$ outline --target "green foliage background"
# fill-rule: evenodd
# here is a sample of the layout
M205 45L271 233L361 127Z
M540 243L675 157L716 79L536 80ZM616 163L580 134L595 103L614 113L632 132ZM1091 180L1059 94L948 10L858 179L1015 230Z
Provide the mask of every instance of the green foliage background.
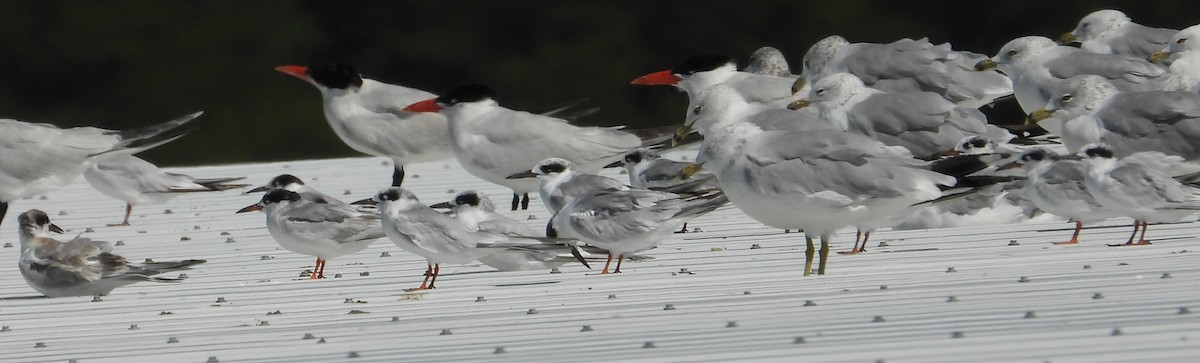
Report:
M158 122L203 109L200 131L141 156L164 165L203 164L336 157L358 155L339 141L325 123L315 88L271 69L275 66L335 58L352 64L367 77L439 93L464 83L486 83L499 91L502 105L524 110L586 97L603 111L581 122L607 125L654 126L679 122L687 97L666 88L633 87L627 83L639 75L665 69L695 54L725 54L743 61L758 47L769 45L782 49L797 73L801 57L813 42L835 33L854 41L887 42L906 37L952 43L956 49L992 54L1009 39L1026 35L1056 36L1073 28L1082 16L1099 8L1119 8L1144 25L1178 28L1200 23L1196 5L1190 1L1127 1L993 2L971 1L614 1L592 2L526 1L175 1L121 0L113 1L0 1L0 117L68 126L87 125L123 128Z

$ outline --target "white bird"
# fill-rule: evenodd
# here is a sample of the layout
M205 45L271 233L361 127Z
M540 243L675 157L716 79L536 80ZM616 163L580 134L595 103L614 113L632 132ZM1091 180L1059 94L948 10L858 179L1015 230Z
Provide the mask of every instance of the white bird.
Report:
M1105 9L1092 12L1081 19L1075 29L1062 35L1060 39L1063 44L1078 43L1082 49L1090 52L1102 54L1117 54L1144 58L1166 46L1177 30L1165 28L1154 28L1134 23L1129 16L1119 10Z
M1101 205L1119 215L1134 219L1134 233L1125 245L1145 245L1150 243L1145 237L1149 223L1178 222L1200 210L1200 188L1184 185L1163 171L1128 158L1118 160L1114 150L1102 144L1092 144L1084 147L1080 152L1088 169L1084 178L1088 191ZM1134 237L1138 235L1139 224L1142 232L1135 243Z
M188 260L168 262L148 262L142 266L135 266L128 263L124 257L112 253L112 245L107 242L78 237L68 241L60 241L48 236L48 232L64 233L62 229L51 223L48 216L40 210L32 209L18 216L21 255L18 267L22 276L31 288L49 297L106 295L115 288L143 281L173 283L182 282L183 278L160 278L153 275L184 269L207 261L201 260Z
M197 112L163 123L127 130L111 130L92 127L77 127L64 129L48 124L29 123L8 119L0 119L0 148L5 156L0 159L0 221L5 216L9 202L53 190L70 183L86 169L88 160L101 160L132 154L158 146L181 137L189 131L185 126L203 112Z
M742 70L745 72L762 75L794 79L799 77L791 73L788 63L781 51L773 47L766 46L758 49L751 54L749 64Z
M506 179L511 175L528 170L539 161L548 157L560 157L577 163L581 170L593 172L620 158L624 151L642 145L642 140L636 135L620 130L621 127L582 127L572 125L562 119L504 108L498 104L495 91L483 85L465 85L450 91L441 96L409 105L405 110L416 112L440 112L450 121L450 137L455 156L469 173L492 183L508 187L514 191L512 210L516 210L519 202L521 209L528 209L528 193L539 189L535 179Z
M426 258L428 263L425 279L420 287L406 290L411 291L433 289L442 263L464 264L507 249L528 250L562 249L545 241L560 241L554 239L527 237L516 237L474 230L453 218L440 213L421 203L413 193L405 189L397 187L390 187L382 190L369 200L359 201L354 204L375 202L378 206L384 232L395 244L405 250ZM577 253L573 253L583 264L588 265Z
M646 148L635 148L626 153L623 162L630 180L629 185L636 188L660 190L673 188L684 184L700 183L715 186L715 176L708 172L696 173L687 179L683 179L682 171L692 163L668 159L661 156L657 151Z
M552 216L551 223L560 236L575 238L608 251L609 257L601 274L608 274L612 258L616 255L618 263L613 273L620 273L621 264L625 258L637 252L653 248L669 237L687 221L716 209L728 202L723 193L717 190L691 195L682 195L635 188L625 190L601 189L573 198Z
M376 240L384 237L379 215L374 213L365 212L348 205L337 205L313 201L305 199L298 193L284 189L273 189L265 194L259 202L236 211L242 213L261 210L265 212L267 230L279 245L292 252L316 257L316 262L309 278L314 279L324 278L325 265L329 259L358 252L365 249Z
M537 231L523 223L495 212L495 207L490 198L476 191L464 191L459 193L450 201L431 206L431 208L451 208L455 218L471 229L516 237L530 237L539 235ZM495 253L478 259L482 263L502 271L544 270L556 268L576 260L567 247L559 251L551 250L508 250ZM566 247L560 244L555 245Z
M125 213L123 222L109 226L128 226L133 205L150 204L161 204L183 193L219 191L246 187L250 184L231 184L245 177L212 178L198 179L188 175L165 172L152 163L131 155L111 159L92 161L83 174L88 183L97 191L126 203Z
M978 109L961 107L932 92L920 92L888 93L866 86L858 77L848 73L837 73L825 77L813 84L807 98L793 103L789 108L798 109L813 104L819 111L821 120L832 124L841 130L864 135L888 145L904 147L920 158L931 159L953 149L964 137L978 135L986 136L995 141L1007 141L1014 136L1003 129L987 124L987 119Z
M691 102L688 109L692 110L699 95L715 84L722 84L732 88L750 103L772 103L781 102L785 105L792 96L791 87L798 76L790 75L782 77L746 71L738 71L736 62L731 58L719 55L698 55L671 69L650 73L637 78L630 83L638 85L669 85L677 87L687 93Z
M352 149L370 155L387 157L393 160L394 166L392 185L400 186L405 176L404 165L414 163L445 159L452 156L448 135L448 124L446 118L438 114L409 112L401 110L409 104L436 96L431 93L398 85L393 85L362 77L355 69L346 64L334 61L320 61L308 66L289 65L276 67L278 71L294 76L315 86L321 93L325 118L337 136Z
M560 211L562 207L580 196L601 190L628 190L628 186L614 179L607 177L581 171L575 163L565 159L552 157L539 161L531 170L509 176L510 179L535 177L539 184L539 194L546 208L552 215Z
M1153 62L1168 65L1167 73L1160 82L1160 89L1170 91L1183 91L1196 92L1200 91L1200 25L1195 25L1181 30L1174 35L1164 48L1150 55L1149 59ZM1196 42L1189 42L1194 38L1198 38Z
M1093 53L1072 47L1059 45L1049 38L1037 36L1027 36L1012 40L1005 44L994 57L983 60L976 64L976 70L998 69L1012 80L1015 97L1023 110L1027 113L1044 106L1051 99L1051 95L1063 80L1076 75L1089 74L1099 75L1113 82L1121 90L1149 90L1157 87L1154 80L1165 73L1165 69L1149 62L1143 58L1119 55Z
M935 93L949 101L967 108L977 108L991 103L997 99L1013 93L1013 85L1006 76L992 72L976 72L971 69L979 61L986 59L985 55L969 52L952 50L949 43L935 45L923 38L919 40L903 39L888 44L868 43L851 43L841 36L833 35L820 40L812 46L804 56L802 78L792 88L794 92L800 93L805 85L811 85L828 76L839 73L850 73L861 79L867 86L893 93L922 91Z
M1121 158L1140 152L1158 152L1168 156L1178 156L1187 162L1174 166L1171 175L1180 175L1200 170L1200 95L1188 92L1176 91L1121 92L1104 78L1093 75L1084 75L1071 78L1054 93L1053 99L1042 108L1031 113L1030 119L1043 125L1054 120L1061 122L1061 134L1064 145L1069 152L1078 152L1086 145L1094 143L1104 143Z
M1022 152L1017 160L1008 165L1021 167L1028 177L1024 182L1025 195L1042 211L1068 219L1076 224L1072 237L1066 241L1053 244L1076 244L1083 224L1103 221L1117 215L1097 201L1089 191L1085 182L1087 167L1082 161L1070 158L1062 158L1055 152L1045 147L1033 147Z

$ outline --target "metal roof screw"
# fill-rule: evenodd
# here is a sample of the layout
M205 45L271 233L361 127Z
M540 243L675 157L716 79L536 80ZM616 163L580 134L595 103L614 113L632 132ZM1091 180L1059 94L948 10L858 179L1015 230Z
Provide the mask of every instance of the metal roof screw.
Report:
M313 271L305 269L307 270L302 271L299 273L299 277L307 277L311 275L312 272Z
M701 228L699 227L694 227L692 231L694 233L696 233L703 232Z
M534 315L540 313L534 308L530 308L527 312L526 314L529 315Z
M1089 265L1085 265L1084 264L1083 269L1087 270L1093 268Z
M227 236L231 235L230 233L226 231L223 231L218 234L221 236Z
M1112 336L1118 336L1123 335L1123 332L1119 329L1121 328L1114 328L1112 332L1109 334Z
M320 344L326 343L326 339L325 338L321 338L315 343Z
M354 299L350 298L346 298L344 301L344 303L355 303Z
M220 362L217 358L216 356L210 356L206 362L207 363L218 363Z
M955 296L950 296L947 298L947 302L955 302L959 301L957 297Z
M116 247L117 246L125 246L125 244L123 240L119 240L114 243Z
M180 273L177 278L180 279L184 279L188 278L188 275L186 274Z
M726 326L726 328L734 328L739 326L737 322L735 321L729 321Z
M555 267L556 268L552 268L550 272L552 274L560 274L561 272L559 268Z
M442 331L438 334L441 335L451 335L453 334L450 329L442 329Z
M806 300L804 304L804 306L816 306L817 304L812 300Z
M641 347L644 348L656 348L655 344L652 342L647 342Z
M361 356L356 351L352 351L348 353L347 358L358 358Z
M99 295L96 296L95 295L91 301L92 302L99 302L103 301Z
M880 288L881 290L885 290L888 289L888 286L886 285L881 285Z
M34 348L44 348L47 346L42 342L36 342Z
M163 213L164 214L173 214L173 211L170 209L165 209Z
M675 310L675 306L672 304L666 304L663 310Z
M342 276L342 274L340 273L338 273L334 275L334 278L341 278Z
M269 312L267 314L268 316L273 315L280 315L283 313L279 310L275 310L277 311Z
M270 325L268 321L264 320L257 322L257 326L268 326Z
M496 347L493 353L494 354L505 354L506 352L505 348L503 347Z
M380 257L391 257L390 252L385 251L380 254Z
M593 331L593 328L589 325L584 325L581 330L581 332L589 332Z
M344 195L352 195L352 192L349 190L345 190L343 194Z
M311 333L306 333L302 338L302 340L307 340L316 339L315 335L314 335Z
M367 271L363 271L365 272L360 272L359 275L362 276L368 276L371 274Z
M750 295L751 293L751 291L747 290L743 292L743 295Z
M233 238L229 237L231 238L226 238L228 239L224 242L227 243L234 243L236 242Z
M352 309L352 310L348 312L348 315L361 314L366 314L370 312L368 312L356 309Z
M1010 240L1008 245L1011 246L1015 246L1019 245L1018 241L1016 240Z
M878 247L887 247L890 245L885 241L881 241L880 243L879 241Z
M1092 297L1092 299L1103 299L1104 297L1102 293L1094 293Z
M957 271L955 267L947 267L949 268L945 271L948 273L958 272Z
M1035 312L1033 311L1027 311L1025 315L1024 314L1024 318L1028 319L1031 318L1036 318L1037 316Z
M874 317L873 322L884 322L886 321L882 316L878 316L878 315Z
M954 338L963 338L964 336L964 334L963 333L959 331L955 331L954 333L953 331L951 337Z
M218 297L215 302L218 303L223 303L228 301L223 297Z
M193 230L201 230L201 226L199 225L195 225L193 228Z
M756 243L755 244L751 244L753 245L749 248L752 249L760 249L762 248L760 244Z
M1031 281L1028 277L1024 276L1021 276L1018 281L1019 282L1029 282Z
M13 247L12 243L6 243L2 246L5 248L11 248Z
M167 311L163 311L158 314L160 315L171 315L174 313Z
M610 294L609 296L608 294L608 299L616 299L617 297L617 295L615 294Z
M478 296L475 302L485 302L486 300L484 296Z
M795 337L793 341L793 344L802 344L806 343L806 342L805 338L801 337Z
M190 237L184 236L182 237L180 237L180 241L190 241L191 239Z
M1163 273L1161 277L1163 279L1172 278L1171 274L1169 273Z
M681 274L685 273L689 273L691 272L687 269L689 268L681 268L680 271Z
M69 214L65 211L61 211L57 214L60 216L65 216Z
M94 229L91 227L87 227L84 232L86 233L90 233L94 232Z
M168 338L167 343L177 343L180 341L175 337L169 337L169 340Z
M48 200L47 196L43 195L39 197L39 200Z
M0 332L9 332L13 330L8 326L3 326L1 327L0 328Z
M1182 307L1178 309L1178 314L1191 314L1191 311L1186 307Z
M260 255L260 260L268 260L272 259L272 257L268 255L262 255L261 257Z
M139 324L131 324L128 330L136 330L140 329L138 325Z
M528 215L527 218L527 220L535 220L537 219L535 215Z

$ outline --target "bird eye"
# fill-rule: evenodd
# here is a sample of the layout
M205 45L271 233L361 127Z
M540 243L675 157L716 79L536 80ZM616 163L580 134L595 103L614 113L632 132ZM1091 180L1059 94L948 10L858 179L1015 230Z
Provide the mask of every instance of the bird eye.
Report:
M1180 45L1182 45L1187 42L1188 38L1180 38L1176 43Z
M818 89L815 93L815 95L821 96L822 95L827 91L824 89Z
M703 111L703 107L702 105L698 105L693 108L693 114L701 114Z
M1091 24L1087 23L1084 23L1080 25L1081 28L1085 28L1086 29Z
M1012 57L1018 54L1018 51L1016 50L1011 50L1007 52L1007 56L1010 57Z
M1073 99L1072 95L1068 94L1061 96L1061 102L1064 103L1068 103L1072 101Z

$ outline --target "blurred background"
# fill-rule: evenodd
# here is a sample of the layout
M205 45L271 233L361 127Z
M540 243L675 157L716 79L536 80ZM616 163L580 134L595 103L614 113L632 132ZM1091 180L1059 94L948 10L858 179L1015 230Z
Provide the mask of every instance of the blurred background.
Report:
M1200 23L1200 5L1191 1L935 1L913 2L877 1L614 1L592 2L508 1L96 1L2 1L0 20L0 117L67 126L92 125L111 128L126 128L159 122L203 109L198 132L140 155L161 165L189 165L352 156L360 155L341 143L324 120L317 89L271 68L333 58L354 65L365 77L439 93L465 83L484 83L498 90L501 105L526 111L585 97L602 111L579 122L596 125L660 126L680 122L687 97L671 88L630 86L629 81L645 73L667 69L695 54L724 54L745 63L750 53L763 45L782 49L796 74L810 44L835 33L855 42L889 42L902 38L928 37L935 43L949 42L957 49L993 55L1007 40L1026 35L1057 36L1074 28L1081 16L1104 7L1122 10L1143 25L1178 29Z

